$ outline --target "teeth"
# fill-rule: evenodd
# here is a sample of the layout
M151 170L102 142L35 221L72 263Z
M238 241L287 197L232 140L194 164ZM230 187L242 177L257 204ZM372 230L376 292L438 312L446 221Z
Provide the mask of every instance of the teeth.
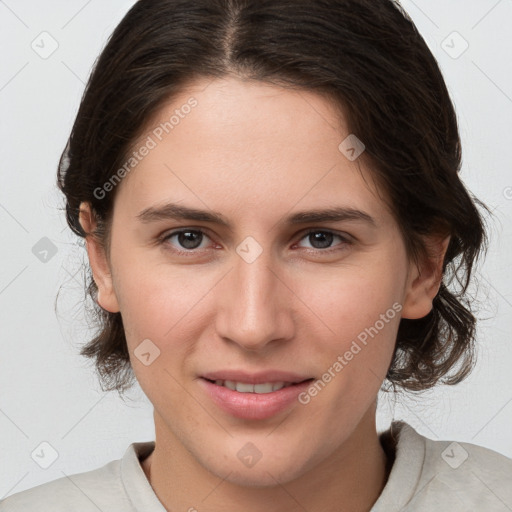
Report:
M285 387L289 387L292 383L279 382L271 383L251 384L245 383L226 380L227 381L220 380L216 380L214 384L226 387L232 390L244 393L252 393L263 394L272 392L281 389Z

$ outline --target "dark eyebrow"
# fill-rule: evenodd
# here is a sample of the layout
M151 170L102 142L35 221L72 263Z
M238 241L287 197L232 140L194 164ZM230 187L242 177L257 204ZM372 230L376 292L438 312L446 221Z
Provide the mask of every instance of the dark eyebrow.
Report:
M149 207L141 211L136 218L143 223L148 223L163 220L191 220L216 224L231 228L230 224L221 213L187 207L173 203L169 203L162 206L156 207ZM374 227L377 225L375 219L365 212L353 208L343 207L338 207L326 209L304 211L295 213L288 217L285 222L291 225L302 224L316 222L330 222L350 220L361 221L368 223Z

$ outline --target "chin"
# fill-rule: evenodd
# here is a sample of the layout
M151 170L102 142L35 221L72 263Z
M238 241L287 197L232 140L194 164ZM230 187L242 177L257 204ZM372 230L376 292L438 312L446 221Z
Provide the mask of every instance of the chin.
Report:
M247 462L247 466L240 459L235 452L234 457L230 456L223 456L203 461L203 466L210 472L214 474L219 478L238 486L257 488L265 488L274 487L280 484L285 484L298 478L307 470L306 465L311 466L302 457L299 461L290 454L281 454L276 458L275 453L266 458L264 454L255 462Z
M295 479L300 476L297 471L297 467L292 464L292 462L288 462L286 467L264 466L262 461L260 461L261 466L257 470L254 466L253 468L231 470L227 477L222 477L227 481L231 483L242 487L261 488L270 488L279 485L283 485Z

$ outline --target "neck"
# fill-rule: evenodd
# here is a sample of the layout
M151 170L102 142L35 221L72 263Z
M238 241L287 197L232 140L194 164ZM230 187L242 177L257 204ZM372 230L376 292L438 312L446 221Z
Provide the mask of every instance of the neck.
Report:
M211 512L234 512L240 510L240 503L244 503L244 509L248 512L269 512L286 510L290 512L310 510L357 512L368 512L379 496L386 483L393 461L387 457L376 432L374 410L371 416L367 414L341 447L328 457L297 478L284 484L277 482L275 486L265 487L247 487L238 485L229 481L229 474L223 478L215 475L197 462L176 437L172 436L155 413L156 440L155 449L142 463L142 467L150 484L167 511L205 509Z

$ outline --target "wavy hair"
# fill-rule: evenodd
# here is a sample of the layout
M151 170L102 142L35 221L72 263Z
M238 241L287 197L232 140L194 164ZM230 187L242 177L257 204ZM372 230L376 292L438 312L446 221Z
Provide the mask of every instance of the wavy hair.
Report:
M327 95L348 123L351 133L362 134L366 149L360 158L381 188L402 234L409 257L417 261L428 254L424 236L432 234L452 235L443 264L443 279L431 312L422 319L400 319L394 355L385 379L395 388L420 392L438 383L457 384L469 374L475 363L474 341L476 320L471 310L468 291L473 265L487 243L483 220L476 206L489 210L466 189L460 178L461 146L456 114L438 64L415 25L396 0L138 0L115 29L95 63L84 92L69 140L60 160L57 175L58 186L65 196L66 221L77 236L87 237L79 221L80 202L90 203L98 225L93 234L109 254L110 231L115 190L100 199L95 192L124 164L135 142L154 115L189 83L197 78L234 76ZM94 360L103 390L125 391L134 382L121 314L105 311L96 303L97 287L89 270L85 296L93 299L96 336L81 348L81 354ZM454 280L459 285L457 290L449 287Z

